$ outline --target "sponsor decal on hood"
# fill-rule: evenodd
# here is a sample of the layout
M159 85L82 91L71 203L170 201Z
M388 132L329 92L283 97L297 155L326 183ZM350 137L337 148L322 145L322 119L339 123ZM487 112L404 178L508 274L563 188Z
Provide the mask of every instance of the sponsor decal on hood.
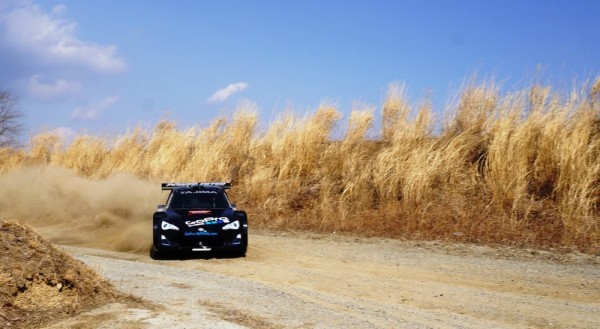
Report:
M211 217L207 217L207 218L195 220L187 221L185 223L188 227L192 227L208 225L227 224L231 221L226 217L221 217L215 218Z

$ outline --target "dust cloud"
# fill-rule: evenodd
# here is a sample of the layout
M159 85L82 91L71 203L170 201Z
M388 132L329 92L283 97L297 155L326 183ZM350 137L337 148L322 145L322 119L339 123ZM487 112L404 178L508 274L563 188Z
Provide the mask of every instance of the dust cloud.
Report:
M25 167L0 176L0 217L12 218L35 227L40 233L55 243L98 248L120 251L139 252L146 252L151 245L152 233L151 218L157 204L165 203L166 193L161 191L159 182L153 182L141 179L131 175L119 174L106 179L98 180L83 178L66 168L51 166Z

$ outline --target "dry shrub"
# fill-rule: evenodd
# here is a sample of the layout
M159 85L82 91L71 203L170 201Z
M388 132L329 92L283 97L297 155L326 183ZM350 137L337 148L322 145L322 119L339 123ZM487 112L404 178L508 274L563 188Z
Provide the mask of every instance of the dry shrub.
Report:
M381 110L381 130L374 136L375 111L363 105L353 109L346 123L340 122L340 113L333 107L324 105L302 117L288 111L262 131L257 131L258 115L255 106L244 103L231 119L219 118L206 128L195 127L180 131L175 123L162 120L150 132L140 128L114 139L81 136L65 148L56 137L42 134L33 138L28 152L1 150L3 173L24 164L52 164L75 169L79 175L94 178L109 177L118 173L129 173L144 179L161 180L234 180L233 199L250 213L253 225L262 227L354 232L358 234L539 246L564 246L590 251L600 247L599 211L600 195L600 115L598 81L564 96L548 86L535 85L524 90L503 94L495 83L469 83L439 117L446 119L441 125L429 102L412 103L406 96L403 84L392 84ZM110 214L99 215L95 225L113 225L116 219ZM334 129L344 127L341 134Z
M83 135L76 137L72 143L68 146L64 152L60 153L60 157L55 162L59 163L66 168L73 169L80 175L86 177L97 175L104 175L101 171L99 172L103 162L108 153L105 140L99 137L95 137Z
M31 138L30 143L29 149L30 149L28 160L29 163L38 164L48 164L53 161L55 156L61 154L60 148L61 144L60 138L56 135L49 133L41 133Z
M8 147L0 148L0 174L5 173L20 167L24 164L27 159L27 155L25 151L18 149L13 149Z

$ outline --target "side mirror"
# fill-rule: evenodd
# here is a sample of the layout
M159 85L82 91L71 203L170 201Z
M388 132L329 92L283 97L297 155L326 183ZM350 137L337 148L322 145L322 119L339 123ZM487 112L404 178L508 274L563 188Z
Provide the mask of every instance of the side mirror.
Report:
M166 205L158 205L157 208L157 212L165 212L166 210Z
M229 205L233 208L236 208L237 207L236 204L233 203Z

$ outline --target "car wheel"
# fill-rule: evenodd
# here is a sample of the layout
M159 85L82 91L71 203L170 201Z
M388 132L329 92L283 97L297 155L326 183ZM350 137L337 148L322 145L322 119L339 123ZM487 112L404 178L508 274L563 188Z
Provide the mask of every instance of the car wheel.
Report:
M150 257L155 260L160 260L165 258L165 252L158 249L153 244L150 249Z
M245 257L246 255L248 243L248 235L247 231L243 233L242 232L242 236L240 245L236 247L235 248L232 252L232 256L237 257Z

